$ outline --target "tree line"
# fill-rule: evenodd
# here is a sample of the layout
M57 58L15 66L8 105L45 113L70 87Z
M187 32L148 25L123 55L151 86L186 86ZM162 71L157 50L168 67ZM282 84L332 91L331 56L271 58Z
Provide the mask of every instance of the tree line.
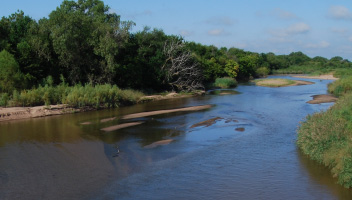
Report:
M352 67L351 62L340 57L336 57L329 59L318 57L311 58L301 52L294 52L288 55L276 55L272 53L255 53L236 48L218 48L184 40L181 36L165 34L162 29L152 29L148 27L141 31L131 33L131 29L135 24L131 21L121 21L120 15L110 12L110 8L100 0L84 0L72 1L64 0L60 6L50 13L48 17L36 21L22 11L18 11L0 20L0 93L10 93L14 90L20 90L38 87L49 77L53 80L53 84L60 84L63 80L70 85L83 84L89 83L93 85L106 84L116 85L122 88L128 88L151 92L167 90L186 91L202 89L209 83L214 82L216 78L225 77L234 78L239 81L246 81L252 78L265 76L279 69L285 69L291 66L318 66L322 68Z

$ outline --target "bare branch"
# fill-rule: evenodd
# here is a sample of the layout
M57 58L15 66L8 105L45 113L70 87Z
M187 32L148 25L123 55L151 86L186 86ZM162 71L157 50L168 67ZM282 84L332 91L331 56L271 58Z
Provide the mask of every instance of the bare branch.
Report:
M171 40L165 42L163 52L166 57L165 63L162 68L162 69L166 71L166 81L171 85L173 89L176 89L182 91L191 91L199 89L204 89L202 82L203 76L199 65L192 56L191 51L185 50L184 45L181 41L175 39Z

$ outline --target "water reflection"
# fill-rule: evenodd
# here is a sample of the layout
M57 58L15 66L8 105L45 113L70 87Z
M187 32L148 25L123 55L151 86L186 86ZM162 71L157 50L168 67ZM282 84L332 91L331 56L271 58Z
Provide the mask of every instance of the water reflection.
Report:
M345 188L337 184L337 178L333 178L329 169L323 165L318 163L317 162L310 159L299 150L297 150L297 153L300 160L300 164L303 166L302 168L307 170L308 174L312 179L311 180L315 182L315 184L321 185L325 186L326 189L331 191L338 199L350 199L352 196L352 190L350 189Z

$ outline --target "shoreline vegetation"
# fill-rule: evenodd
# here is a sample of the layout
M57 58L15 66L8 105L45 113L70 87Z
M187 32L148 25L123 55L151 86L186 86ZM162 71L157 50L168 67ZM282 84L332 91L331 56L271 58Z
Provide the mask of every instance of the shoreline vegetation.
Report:
M352 116L352 81L351 70L344 73L338 72L334 74L336 76L340 78L328 85L328 91L331 95L338 97L337 102L326 111L317 113L307 116L306 121L302 122L298 130L297 145L305 155L330 169L333 176L337 178L339 184L340 184L347 188L352 188Z

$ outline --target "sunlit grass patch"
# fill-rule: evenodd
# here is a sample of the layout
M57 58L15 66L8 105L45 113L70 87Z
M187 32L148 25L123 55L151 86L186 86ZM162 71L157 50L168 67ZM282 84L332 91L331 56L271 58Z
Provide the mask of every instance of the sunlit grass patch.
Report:
M218 87L226 89L227 88L232 88L237 86L237 81L233 78L227 77L223 77L225 78L218 78L215 80L214 87Z

